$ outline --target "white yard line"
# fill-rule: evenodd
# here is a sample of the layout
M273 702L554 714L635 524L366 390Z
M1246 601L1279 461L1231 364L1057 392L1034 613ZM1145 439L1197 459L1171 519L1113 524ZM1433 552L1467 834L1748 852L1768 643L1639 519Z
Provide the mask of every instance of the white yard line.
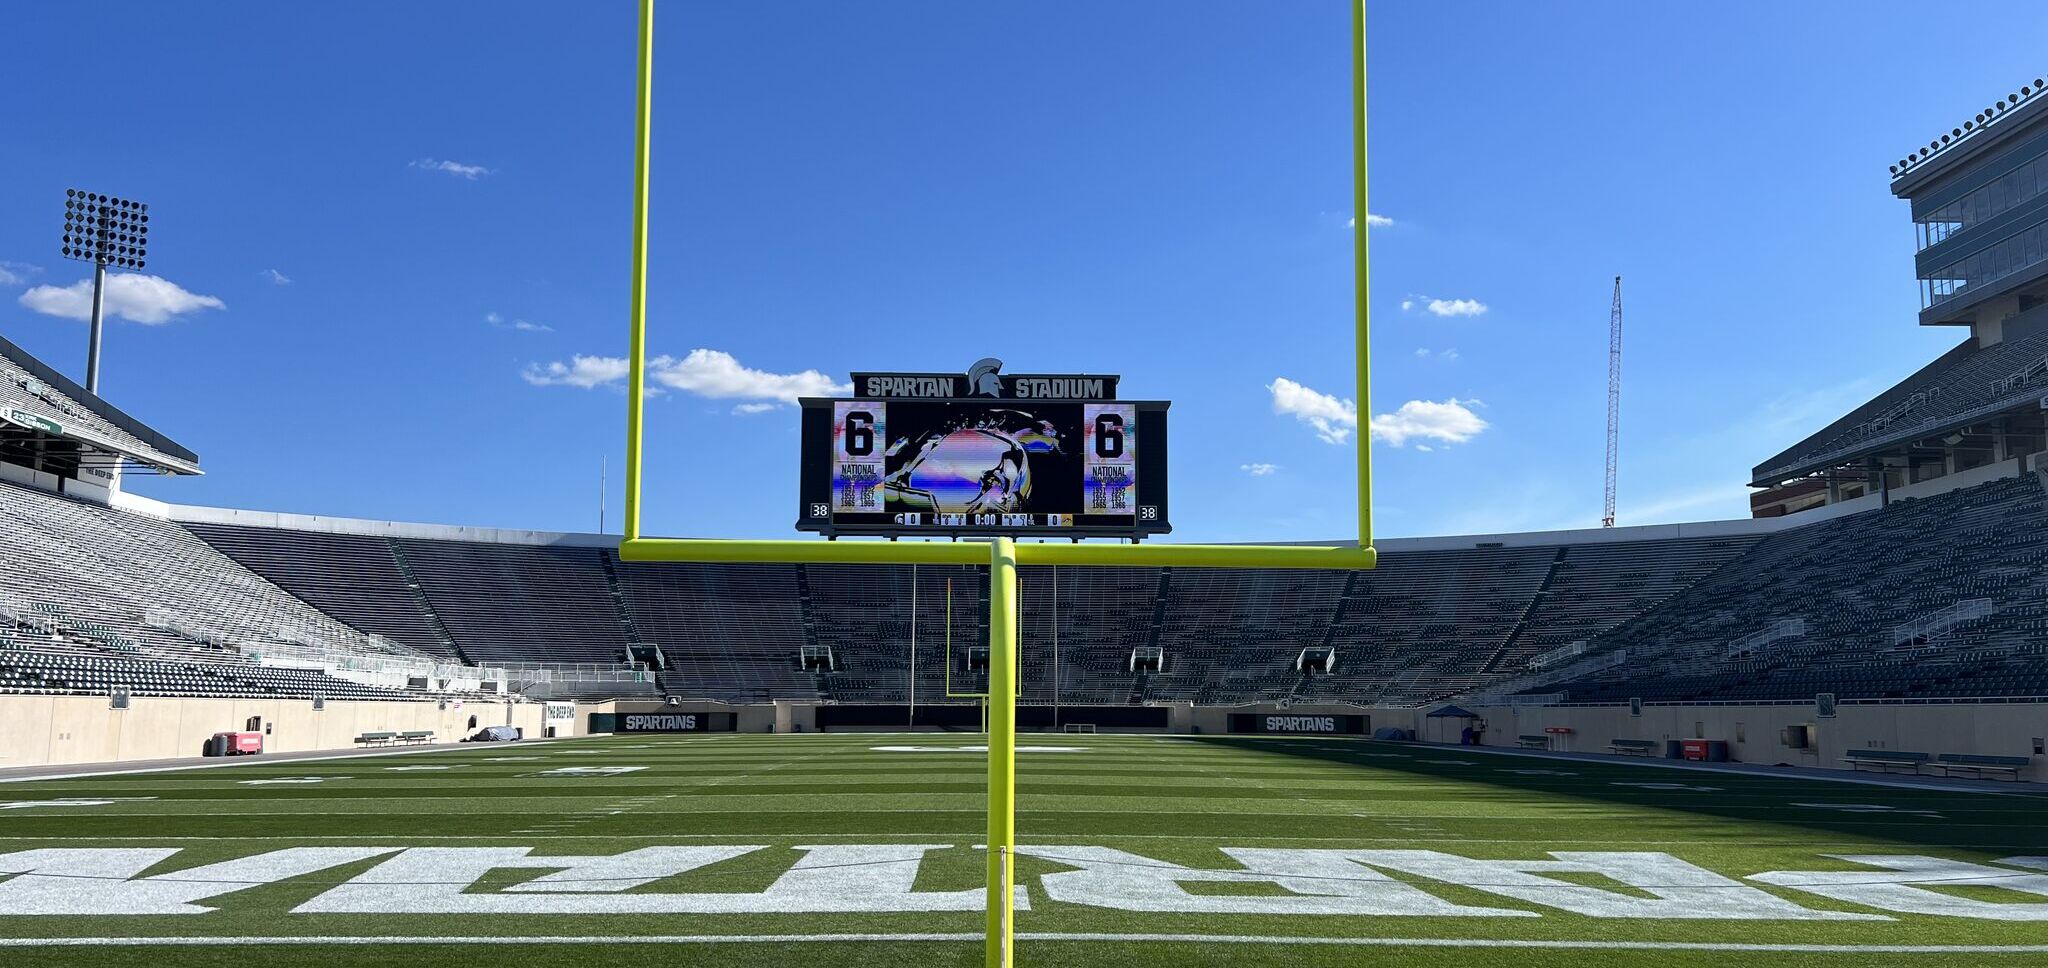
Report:
M1987 944L1923 945L1552 940L1449 938L1359 938L1189 934L1017 932L1016 939L1023 942L1151 942L1208 944L1452 948L1885 954L2045 953L2048 944L1992 945ZM231 946L262 945L320 946L405 945L558 945L828 943L869 942L970 942L982 940L983 934L965 932L721 935L353 936L76 937L0 939L0 947Z

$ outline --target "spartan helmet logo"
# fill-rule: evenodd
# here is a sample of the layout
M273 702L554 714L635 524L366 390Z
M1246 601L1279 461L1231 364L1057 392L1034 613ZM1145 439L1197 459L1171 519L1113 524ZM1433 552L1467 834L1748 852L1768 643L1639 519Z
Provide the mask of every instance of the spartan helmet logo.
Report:
M1002 383L999 375L1003 364L1001 360L993 358L984 358L974 363L967 371L968 387L968 395L979 397L1002 397Z
M918 511L975 513L988 512L1021 512L1029 509L1033 486L1032 454L1063 452L1058 427L1023 411L974 407L914 436L896 439L886 452L890 465L895 468L882 482L889 507Z

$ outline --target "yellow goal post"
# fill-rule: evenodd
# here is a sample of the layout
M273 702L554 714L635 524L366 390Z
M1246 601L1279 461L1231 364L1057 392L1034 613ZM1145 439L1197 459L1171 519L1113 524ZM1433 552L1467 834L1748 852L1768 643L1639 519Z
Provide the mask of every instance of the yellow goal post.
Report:
M987 898L985 960L987 968L1007 968L1012 962L1014 931L1012 907L1015 836L1015 757L1018 627L1018 565L1064 565L1209 568L1371 569L1376 562L1371 523L1370 433L1362 426L1357 443L1357 542L1336 545L1082 544L1065 542L1020 543L1006 536L987 541L769 540L649 538L640 534L646 351L646 277L655 0L640 0L631 283L625 502L620 559L637 562L926 564L989 566L989 609ZM1360 416L1369 418L1369 234L1367 179L1365 0L1351 0L1354 214L1354 309L1355 403Z

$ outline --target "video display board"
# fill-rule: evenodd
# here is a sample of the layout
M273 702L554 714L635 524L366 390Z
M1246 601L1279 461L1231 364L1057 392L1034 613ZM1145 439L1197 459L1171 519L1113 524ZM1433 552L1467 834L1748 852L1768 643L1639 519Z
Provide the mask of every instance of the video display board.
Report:
M992 534L1135 538L1170 531L1166 515L1166 402L949 396L949 398L804 399L800 529L836 535Z

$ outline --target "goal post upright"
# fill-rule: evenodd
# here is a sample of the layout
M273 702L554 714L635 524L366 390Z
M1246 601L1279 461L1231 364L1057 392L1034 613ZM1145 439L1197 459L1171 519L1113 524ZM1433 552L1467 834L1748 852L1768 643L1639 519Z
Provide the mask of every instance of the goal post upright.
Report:
M1006 536L987 541L850 541L645 538L641 533L641 515L646 347L646 273L649 201L654 0L639 0L638 92L632 249L625 494L620 559L635 562L946 565L989 566L989 612L987 898L985 955L987 968L1010 968L1014 935L1015 753L1019 638L1018 567L1063 565L1203 568L1364 570L1377 564L1372 542L1368 324L1370 211L1367 198L1365 0L1350 0L1352 60L1355 408L1363 421L1356 444L1358 537L1355 545L1267 545L1019 543Z
M1010 537L997 537L990 546L990 652L987 709L987 881L985 957L986 968L1008 968L1014 935L1013 891L1015 846L1015 796L1016 682L1019 616L1016 547Z
M645 349L646 265L649 213L654 0L640 0L639 19L635 165L632 236L628 392L628 422L621 558L625 557L624 544L640 538L643 425L645 386Z
M1369 326L1370 267L1369 244L1371 215L1368 201L1366 0L1349 0L1351 18L1353 161L1354 214L1352 218L1354 241L1354 327L1355 405L1359 423L1356 445L1356 487L1358 548L1365 553L1366 562L1355 567L1371 569L1375 563L1372 556L1370 367Z

